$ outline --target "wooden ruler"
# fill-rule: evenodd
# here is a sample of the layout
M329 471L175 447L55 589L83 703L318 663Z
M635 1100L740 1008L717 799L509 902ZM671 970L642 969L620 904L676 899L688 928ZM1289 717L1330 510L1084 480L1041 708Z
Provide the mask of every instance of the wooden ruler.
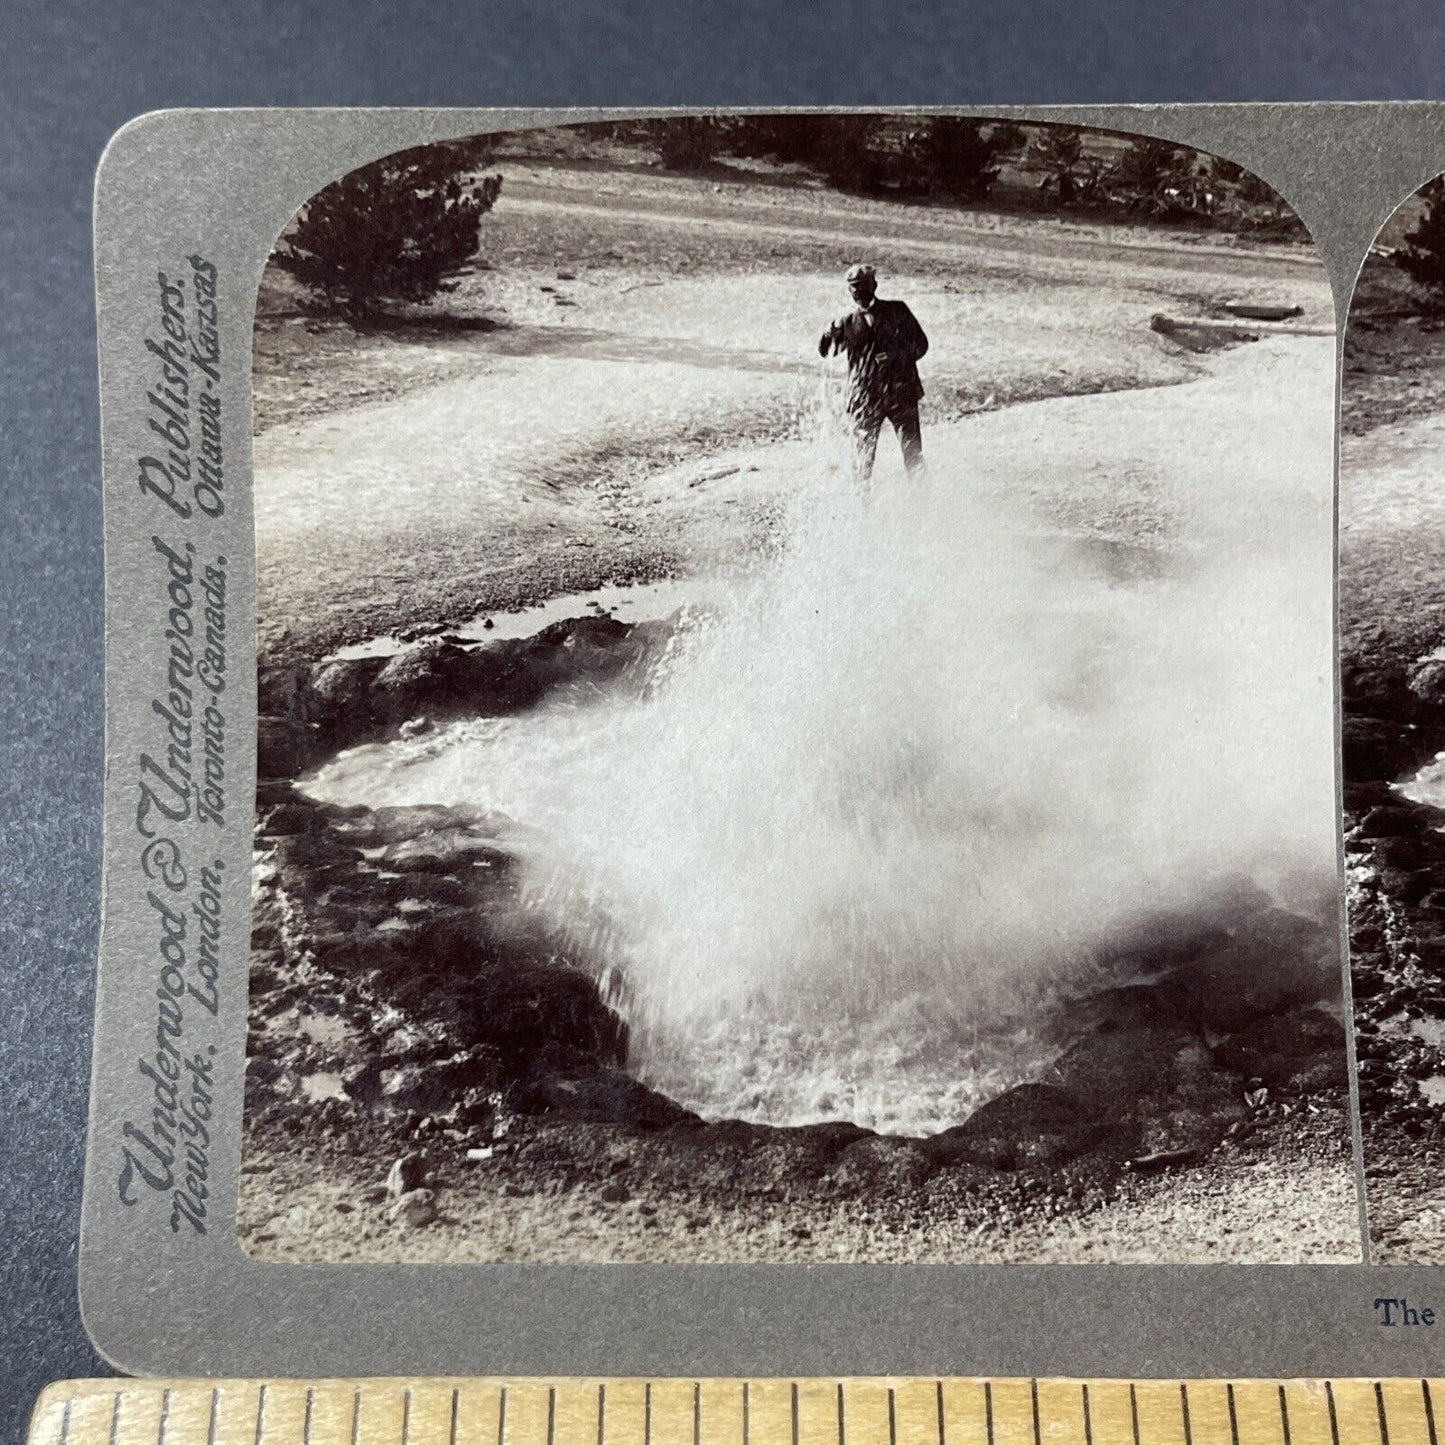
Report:
M632 1379L100 1380L61 1382L44 1391L32 1419L29 1445L1046 1445L1438 1445L1434 1400L1445 1400L1445 1380L1119 1380L920 1378L832 1379Z

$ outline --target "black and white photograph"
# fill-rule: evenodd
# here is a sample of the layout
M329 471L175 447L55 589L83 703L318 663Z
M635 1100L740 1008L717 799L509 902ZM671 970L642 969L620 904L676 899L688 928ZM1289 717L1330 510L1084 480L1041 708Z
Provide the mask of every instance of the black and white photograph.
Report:
M1445 1263L1445 952L1445 592L1442 588L1445 524L1439 489L1445 444L1445 180L1437 177L1403 203L1381 232L1360 272L1346 327L1341 413L1339 518L1343 768L1352 987L1371 1255L1379 1263Z
M275 243L256 300L252 359L259 720L240 1242L253 1259L295 1262L1359 1263L1362 1249L1350 1112L1337 844L1333 540L1336 329L1330 283L1303 224L1269 185L1231 160L1153 138L1036 121L871 113L701 114L466 137L382 156L312 195ZM1380 722L1346 720L1347 770L1346 800L1380 858L1369 897L1381 936L1438 902L1414 860L1435 846L1392 784L1445 746L1393 707L1408 623L1393 591L1351 620L1346 586L1346 710L1390 687ZM1341 518L1400 566L1396 530L1426 512L1435 380L1345 400L1350 455L1392 436L1417 468ZM1355 1009L1434 1050L1429 983L1392 953L1371 996L1355 959ZM1430 702L1442 638L1412 630L1407 691ZM1380 311L1407 360L1434 345L1428 282L1418 323ZM1364 1046L1361 1086L1390 1093Z

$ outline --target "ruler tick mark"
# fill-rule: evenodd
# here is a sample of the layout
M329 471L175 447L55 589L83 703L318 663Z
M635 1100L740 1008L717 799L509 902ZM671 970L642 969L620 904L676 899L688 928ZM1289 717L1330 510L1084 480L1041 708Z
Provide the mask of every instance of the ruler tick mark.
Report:
M988 1445L995 1445L994 1434L993 1402L990 1382L985 1381L984 1388L985 1413L986 1421L986 1433Z
M1136 1388L1131 1382L1129 1389L1129 1394L1131 1414L1132 1436L1134 1445L1140 1445L1140 1437Z
M69 1438L71 1427L71 1418L74 1400L73 1396L67 1398L62 1411L59 1440L61 1445L65 1445Z
M1378 1425L1382 1445L1389 1445L1389 1435L1381 1382L1376 1381L1374 1387Z
M117 1390L113 1398L113 1408L109 1436L109 1445L116 1445L123 1398L122 1392ZM66 1438L63 1432L62 1441Z
M896 1421L895 1392L893 1387L889 1387L887 1391L889 1438L890 1445L896 1445L897 1440Z
M843 1383L839 1382L837 1386L837 1410L838 1432L838 1445L845 1445L845 1399Z
M694 1382L693 1391L693 1445L700 1445L701 1436L700 1421L700 1382Z
M351 1431L351 1445L357 1445L359 1437L359 1428L361 1404L361 1392L359 1388L353 1394L353 1411Z
M1240 1445L1234 1387L1232 1383L1227 1383L1226 1390L1232 1445Z
M306 1397L303 1427L303 1445L310 1445L311 1439L315 1392L313 1387L308 1387Z
M1330 1424L1331 1438L1334 1445L1340 1445L1338 1422L1335 1399L1331 1382L1326 1379L1325 1390Z
M1085 1441L1085 1445L1093 1445L1093 1438L1089 1388L1087 1383L1083 1383L1081 1387L1082 1407Z
M1438 1445L1431 1393L1428 1379L1421 1379L1422 1393L1430 1445Z
M943 1383L941 1379L936 1382L936 1402L938 1445L947 1445L945 1420Z
M556 1390L555 1386L549 1386L548 1392L547 1445L554 1445L555 1437L555 1420Z
M401 1431L401 1445L408 1445L409 1440L412 1397L412 1389L409 1385L403 1392L403 1411Z
M1281 1419L1282 1432L1284 1445L1292 1445L1286 1388L1282 1383L1278 1388L1278 1395Z
M165 1445L173 1391L168 1388L163 1391L160 1417L157 1434L157 1445Z
M504 1384L500 1389L498 1435L498 1445L504 1445L505 1437L507 1394L507 1388Z
M449 1434L449 1445L456 1445L458 1428L459 1406L459 1387L454 1387L451 1393L451 1404Z
M267 1384L262 1384L259 1390L255 1437L256 1445L260 1445L263 1436L266 1407L268 1396L268 1388Z
M645 1384L644 1391L644 1445L651 1445L652 1397L652 1387L650 1381Z
M1041 1430L1038 1395L1038 1383L1036 1377L1030 1379L1032 1424L1034 1445L1041 1445Z
M792 1445L799 1445L799 1388L796 1381L791 1384L791 1437Z
M605 1405L605 1384L599 1382L598 1391L598 1412L597 1445L603 1445L604 1439Z
M1187 1388L1186 1384L1181 1381L1179 1389L1182 1421L1185 1445L1192 1445L1192 1426Z

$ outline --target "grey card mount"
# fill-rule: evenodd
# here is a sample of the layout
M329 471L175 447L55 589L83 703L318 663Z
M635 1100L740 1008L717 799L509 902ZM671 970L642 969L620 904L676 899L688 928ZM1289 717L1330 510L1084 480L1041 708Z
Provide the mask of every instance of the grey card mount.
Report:
M1441 107L1300 105L854 111L172 111L139 118L114 138L97 178L96 241L106 514L107 768L104 920L81 1271L84 1314L99 1347L128 1369L237 1375L923 1373L1126 1375L1428 1373L1445 1245L1431 1184L1445 1080L1445 1007L1436 999L1440 715L1432 521L1437 174L1445 169ZM1342 355L1346 469L1335 479Z

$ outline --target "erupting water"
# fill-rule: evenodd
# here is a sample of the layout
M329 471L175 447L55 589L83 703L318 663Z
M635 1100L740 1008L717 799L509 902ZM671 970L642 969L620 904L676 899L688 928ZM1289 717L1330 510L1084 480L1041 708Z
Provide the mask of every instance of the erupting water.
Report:
M1321 840L1333 840L1328 627L1320 628L1317 579L1222 483L1213 498L1156 497L1168 543L1147 555L1041 533L1039 517L1011 516L940 448L925 485L888 480L866 497L824 464L775 477L789 505L772 554L716 609L684 617L645 691L475 722L341 756L306 785L316 797L369 804L470 801L499 809L539 832L525 884L535 905L563 927L579 959L620 976L637 1074L703 1114L790 1123L842 1117L896 1132L929 1132L960 1122L979 1101L1042 1066L1051 1046L1039 1021L1086 982L1102 946L1152 911L1189 906L1240 872L1287 898L1298 874L1320 884Z

